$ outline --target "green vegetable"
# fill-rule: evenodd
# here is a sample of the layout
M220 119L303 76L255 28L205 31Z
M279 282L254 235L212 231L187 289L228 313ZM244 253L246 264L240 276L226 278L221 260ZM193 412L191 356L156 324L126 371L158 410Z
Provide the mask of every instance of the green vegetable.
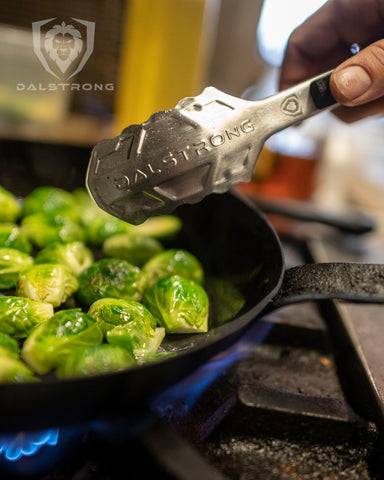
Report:
M76 206L79 216L79 220L80 224L86 226L90 226L98 217L107 215L104 211L99 208L93 200L85 188L78 188L72 192L75 199Z
M0 357L3 356L7 356L13 358L18 359L20 354L20 348L18 343L17 340L2 332L0 332Z
M204 277L204 272L200 261L192 254L186 250L178 249L167 249L151 258L142 268L142 269L148 276L150 284L155 283L160 278L170 275L179 275L195 281L199 283L203 283Z
M154 238L142 235L126 233L111 236L103 243L102 250L105 256L110 257L122 258L137 266L141 267L152 257L163 250L162 244Z
M84 313L79 309L70 309L57 312L51 318L34 329L25 341L21 353L22 357L33 370L40 374L46 373L61 363L67 355L73 352L76 348L97 345L101 343L103 339L103 334L95 319Z
M29 298L52 304L55 308L63 303L77 290L78 284L77 278L73 275L69 269L63 265L59 264L50 264L46 263L33 266L20 275L16 287L16 295Z
M96 262L81 273L78 278L79 282L79 286L76 295L79 300L86 305L90 305L98 299L110 297L131 300L140 301L147 285L147 278L140 268L122 259L103 259Z
M90 249L83 243L78 241L64 244L59 242L55 242L48 245L41 250L40 251L35 258L35 264L48 263L58 263L65 266L77 277L84 269L89 267L94 261L93 255Z
M86 237L88 242L92 245L101 246L105 240L113 235L129 232L130 225L122 220L112 216L100 210L98 214L93 218L92 222L85 226Z
M158 216L154 216L149 218L143 223L139 225L131 225L129 232L145 235L155 238L160 239L166 239L173 236L181 230L182 226L182 222L180 218L172 215L162 215Z
M157 323L150 311L143 305L134 301L110 298L106 298L94 302L89 309L88 314L96 318L107 339L108 343L126 349L137 360L143 359L148 356L155 353L162 341L165 335L165 328L157 327Z
M11 248L0 248L0 289L9 289L15 286L17 282L19 275L33 265L33 258L27 254L18 250Z
M10 222L14 223L21 215L21 205L13 194L1 186L0 187L0 222Z
M32 371L21 361L15 358L7 356L0 355L0 383L3 384L11 383L12 384L17 383L34 382L39 381Z
M0 296L0 331L11 336L16 339L21 339L27 337L33 327L49 319L54 314L54 310L51 304L20 297L12 296Z
M84 231L81 226L67 216L59 215L51 215L43 213L36 213L24 217L21 222L21 228L23 232L33 244L40 248L44 247L50 243L57 241L65 243L84 240Z
M6 223L0 223L0 248L13 248L21 251L25 253L31 253L32 249L32 245L27 237L17 224L5 222Z
M81 348L77 349L71 353L61 362L56 370L56 376L61 379L99 375L124 370L134 364L134 360L126 350L106 344L101 344L94 346Z
M159 279L156 283L149 287L144 296L143 303L151 312L161 325L165 327L166 333L188 333L207 332L208 327L209 302L207 293L201 285L194 281L178 275L172 275Z
M23 216L30 215L36 213L43 213L56 215L57 214L66 215L77 218L75 199L71 193L63 189L51 186L41 186L36 188L25 197L23 207Z

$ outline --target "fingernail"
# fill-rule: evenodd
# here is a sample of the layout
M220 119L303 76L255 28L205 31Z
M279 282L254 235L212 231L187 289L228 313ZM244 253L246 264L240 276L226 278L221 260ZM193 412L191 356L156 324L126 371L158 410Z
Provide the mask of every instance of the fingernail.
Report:
M352 66L346 68L342 70L336 74L334 79L339 90L341 94L349 100L354 100L364 94L370 87L372 83L371 77L368 74L362 67L358 66Z

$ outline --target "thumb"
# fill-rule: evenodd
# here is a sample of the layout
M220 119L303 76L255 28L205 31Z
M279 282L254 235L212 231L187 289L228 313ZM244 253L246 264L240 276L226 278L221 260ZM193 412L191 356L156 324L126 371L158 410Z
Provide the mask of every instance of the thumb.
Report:
M361 105L379 98L384 95L384 40L379 40L359 52L358 54L339 65L334 71L331 78L330 85L331 91L335 99L340 103L347 106Z

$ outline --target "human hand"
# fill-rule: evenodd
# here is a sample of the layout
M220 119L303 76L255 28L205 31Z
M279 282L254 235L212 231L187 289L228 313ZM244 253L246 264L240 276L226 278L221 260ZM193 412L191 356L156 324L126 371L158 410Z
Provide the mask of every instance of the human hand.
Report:
M291 33L281 68L280 89L289 87L315 75L334 69L330 82L330 88L334 97L342 106L334 110L335 114L344 121L352 122L367 116L384 113L384 38L384 0L328 0L328 2ZM360 46L360 51L351 57L351 47L354 43Z

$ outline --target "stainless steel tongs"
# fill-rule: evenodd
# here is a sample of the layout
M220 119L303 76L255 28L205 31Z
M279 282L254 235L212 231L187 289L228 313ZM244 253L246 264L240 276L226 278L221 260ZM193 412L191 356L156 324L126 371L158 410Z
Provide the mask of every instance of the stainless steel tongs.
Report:
M144 124L127 126L117 138L100 141L93 150L88 167L86 182L88 190L98 206L109 213L130 223L139 224L152 215L171 213L180 204L199 202L210 193L223 193L238 183L251 181L257 158L265 141L273 134L305 119L336 103L329 90L330 72L259 101L248 101L228 95L213 87L208 87L199 95L193 98L184 98L172 109L155 113Z

